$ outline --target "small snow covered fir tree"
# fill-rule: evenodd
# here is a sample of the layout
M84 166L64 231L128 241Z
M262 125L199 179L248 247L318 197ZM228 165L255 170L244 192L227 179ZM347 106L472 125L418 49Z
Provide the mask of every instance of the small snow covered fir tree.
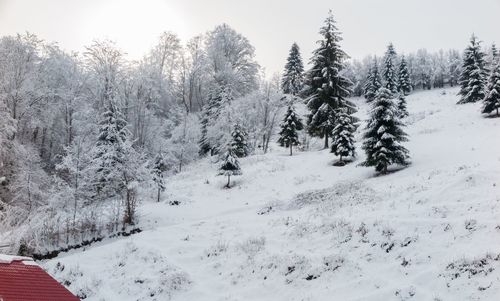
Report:
M164 177L164 173L167 169L167 165L163 154L160 150L155 159L152 171L153 181L156 183L157 187L157 202L160 202L161 192L164 192L166 187Z
M231 135L232 136L231 147L235 155L240 158L248 156L249 152L249 148L247 144L247 133L238 123L234 125Z
M342 166L346 164L343 158L348 156L355 157L356 153L355 151L354 138L354 134L356 130L355 119L348 113L346 109L340 109L340 112L338 113L337 122L332 134L332 143L331 152L340 157L337 164Z
M282 81L282 89L284 94L289 94L295 96L299 95L303 87L304 83L304 68L300 52L299 46L295 43L293 43L288 57L283 76Z
M409 161L408 150L401 145L401 142L407 141L407 135L402 129L403 125L397 116L397 112L391 91L385 88L381 88L377 94L366 129L363 146L367 156L366 161L361 164L364 166L374 166L377 172L384 174L387 173L388 167L392 164L398 164L404 166L409 165Z
M398 94L397 115L400 118L404 118L408 116L409 114L407 108L406 99L403 93L401 92L399 93Z
M485 60L485 54L481 51L480 41L473 35L470 40L470 44L466 49L464 53L463 60L462 69L459 82L461 87L459 92L460 98L458 104L471 103L484 99L485 95L485 91L484 91L486 79Z
M292 155L292 151L293 147L299 145L300 143L298 135L298 131L302 130L304 128L301 120L296 113L293 105L289 105L283 121L280 126L281 130L279 133L279 137L278 142L282 147L286 147L290 149L290 156Z
M491 67L492 70L494 66L495 67L498 62L499 54L498 50L496 46L496 44L492 44L489 55L490 55L489 60L489 64Z
M500 100L500 64L497 63L492 69L489 77L484 100L482 111L483 114L490 114L495 111L497 117L499 116Z
M226 188L230 188L230 182L231 176L237 175L241 175L242 174L239 162L231 147L230 146L222 156L218 175L222 175L227 176L227 183L225 186Z
M368 74L366 83L364 89L364 96L367 101L368 102L372 102L375 97L377 92L381 87L382 86L381 81L380 74L379 72L377 59L375 58L372 66Z
M410 76L407 64L404 56L402 56L401 61L399 66L398 83L398 90L399 92L404 94L405 95L409 95L412 89L411 83Z
M311 68L306 75L306 84L307 88L304 92L308 108L311 112L307 117L307 128L310 135L324 138L324 148L329 148L329 139L335 124L336 115L336 110L341 107L347 107L355 110L355 105L346 99L351 93L352 82L341 73L345 68L346 53L340 48L341 35L337 28L332 12L330 11L320 31L323 40L318 41L319 47L313 52L313 56L311 60Z
M398 89L398 80L396 70L396 61L397 55L395 51L394 47L392 43L390 43L387 48L384 59L383 69L383 73L384 87L391 91L391 93L396 93Z

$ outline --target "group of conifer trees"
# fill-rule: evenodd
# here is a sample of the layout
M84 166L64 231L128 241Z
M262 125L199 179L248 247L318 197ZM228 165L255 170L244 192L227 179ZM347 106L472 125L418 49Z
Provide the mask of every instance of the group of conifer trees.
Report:
M492 46L491 53L492 55L490 63L486 61L486 55L481 48L481 43L474 34L470 40L469 46L465 49L463 57L462 70L460 78L460 89L459 93L460 99L457 104L473 103L483 101L481 113L491 116L493 112L495 117L499 117L500 99L500 76L499 55L495 45Z
M288 108L282 123L278 141L281 146L290 148L290 155L292 155L292 147L299 144L297 131L306 128L309 135L324 139L324 148L329 148L339 159L334 165L343 166L356 156L354 135L358 127L359 120L352 114L357 112L356 105L347 98L351 95L352 83L343 75L347 54L339 47L342 38L331 11L320 31L322 38L318 43L319 47L314 51L311 61L311 69L304 73L304 69L297 44L292 44L282 81L283 92L290 96ZM361 165L375 167L377 172L386 173L390 164L409 165L408 151L400 144L408 139L402 128L401 118L407 116L405 96L411 92L411 86L408 69L403 57L396 71L396 53L391 43L384 58L384 71L380 74L375 60L366 84L365 93L367 101L373 106L364 137L363 148L368 158ZM298 99L303 99L309 111L305 128L296 112L293 103Z
M342 166L350 162L356 155L354 135L358 127L359 120L352 114L357 112L356 105L347 98L351 95L352 83L343 74L348 56L340 47L341 36L331 11L320 30L321 40L317 41L319 46L313 53L310 70L305 71L298 44L294 43L290 50L281 83L283 93L287 95L287 108L280 127L278 142L280 146L288 148L292 156L294 147L300 144L298 132L304 129L313 137L324 139L324 149L328 148L340 159L334 165ZM398 63L396 52L391 42L384 56L381 72L376 57L368 74L364 89L365 100L372 106L363 137L362 149L366 152L366 160L359 165L374 167L377 172L384 174L388 172L388 167L394 164L401 166L409 165L409 151L401 144L409 139L403 129L403 119L408 116L405 97L410 94L412 87L407 63L403 55ZM482 113L486 114L495 113L498 117L500 105L500 67L496 47L492 49L493 56L490 69L486 65L485 56L476 37L472 36L470 44L465 50L460 81L461 88L459 104L483 101ZM224 154L219 174L227 175L229 188L231 175L242 174L237 158L246 156L245 135L241 128L235 126L232 144ZM304 101L309 111L305 125L294 108L297 101Z

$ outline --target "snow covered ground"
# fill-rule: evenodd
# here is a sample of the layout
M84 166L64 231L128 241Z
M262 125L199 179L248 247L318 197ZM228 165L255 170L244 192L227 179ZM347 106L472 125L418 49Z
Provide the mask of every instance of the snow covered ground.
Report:
M456 105L456 88L413 93L408 99L407 131L410 141L406 144L412 159L411 167L383 176L375 176L374 169L356 166L365 158L358 141L358 161L344 167L331 166L335 158L327 151L298 152L289 158L286 149L275 148L270 154L254 156L241 160L243 176L236 178L235 187L229 190L223 188L226 178L215 176L217 170L207 159L170 179L164 199L161 203L143 203L141 208L143 233L99 243L84 250L76 250L41 264L75 293L89 300L338 300L498 300L500 290L500 119L485 119L479 113L480 104ZM359 98L359 118L366 119L368 108ZM364 122L357 135L359 141Z

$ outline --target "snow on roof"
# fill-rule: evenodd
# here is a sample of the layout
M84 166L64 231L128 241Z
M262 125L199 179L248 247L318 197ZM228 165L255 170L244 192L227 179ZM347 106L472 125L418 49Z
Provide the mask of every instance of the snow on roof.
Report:
M18 256L10 255L0 254L0 264L9 264L13 262L14 261L28 262L32 262L33 264L33 259L29 257Z

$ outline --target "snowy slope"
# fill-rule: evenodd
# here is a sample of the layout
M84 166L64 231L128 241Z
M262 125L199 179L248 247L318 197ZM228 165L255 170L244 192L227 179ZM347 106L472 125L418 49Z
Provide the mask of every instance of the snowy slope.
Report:
M236 178L236 186L230 190L222 189L226 179L215 176L216 169L207 159L192 166L186 171L170 179L164 202L146 203L141 208L143 232L129 237L100 243L82 251L75 251L43 263L44 267L77 294L91 300L415 300L496 300L500 294L500 164L499 119L484 119L479 114L480 104L456 105L456 89L416 92L408 98L409 117L407 131L411 140L406 144L413 159L409 168L381 177L374 176L373 169L356 166L365 156L358 147L358 161L344 167L330 166L335 157L327 151L301 152L289 158L286 150L276 149L268 155L257 155L241 160L244 176ZM368 107L359 99L359 118L366 119ZM170 206L170 201L180 201L180 206Z

